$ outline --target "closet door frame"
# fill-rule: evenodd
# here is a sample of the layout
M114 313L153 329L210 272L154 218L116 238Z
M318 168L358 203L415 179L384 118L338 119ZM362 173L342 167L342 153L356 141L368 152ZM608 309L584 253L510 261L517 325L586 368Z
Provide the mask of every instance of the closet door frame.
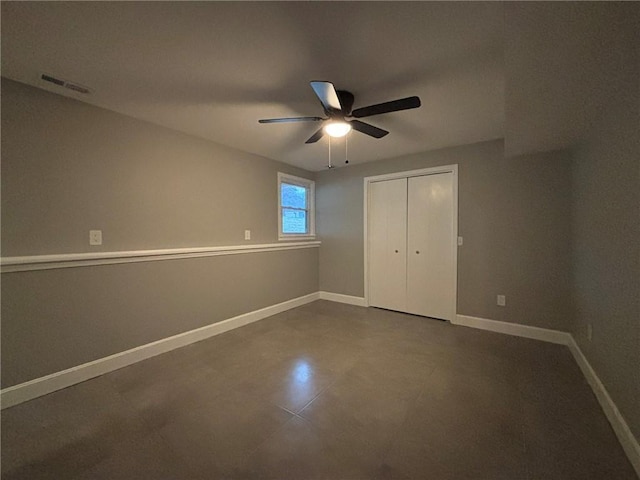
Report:
M454 270L452 290L453 288L453 301L452 310L454 317L457 313L457 283L458 271L457 267L458 237L458 164L447 165L408 171L397 172L381 175L367 177L363 178L364 184L363 192L365 197L363 203L364 209L363 215L364 221L364 302L365 306L370 306L369 299L369 253L368 230L369 218L368 214L369 206L369 187L371 183L390 180L445 173L452 173L453 205L452 239L454 243L453 248L453 268Z

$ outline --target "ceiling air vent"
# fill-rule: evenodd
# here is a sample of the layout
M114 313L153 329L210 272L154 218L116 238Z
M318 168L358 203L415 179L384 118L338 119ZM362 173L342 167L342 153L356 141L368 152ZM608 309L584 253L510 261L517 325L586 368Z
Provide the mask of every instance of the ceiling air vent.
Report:
M41 79L59 86L75 91L83 94L87 94L92 93L90 89L84 86L71 82L57 78L47 74L42 74Z

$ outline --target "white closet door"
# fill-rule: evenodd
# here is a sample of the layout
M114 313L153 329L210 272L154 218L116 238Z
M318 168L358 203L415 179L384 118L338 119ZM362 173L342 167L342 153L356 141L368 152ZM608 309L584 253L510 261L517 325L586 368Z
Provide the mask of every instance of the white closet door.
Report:
M408 227L407 280L407 312L440 319L452 320L454 312L454 277L453 201L452 172L408 178Z
M406 239L407 217L406 203L407 195L407 178L375 182L369 186L368 225L369 255L369 303L373 306L406 312Z

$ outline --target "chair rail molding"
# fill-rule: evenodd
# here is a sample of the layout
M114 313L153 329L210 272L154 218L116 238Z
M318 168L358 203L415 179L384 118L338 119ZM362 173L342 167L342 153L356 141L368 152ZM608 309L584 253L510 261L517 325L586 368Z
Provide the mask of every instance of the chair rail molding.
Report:
M68 268L103 265L156 261L240 254L277 251L320 247L321 241L299 241L282 243L220 246L184 248L169 249L141 250L60 254L25 256L3 257L0 260L0 269L1 273Z

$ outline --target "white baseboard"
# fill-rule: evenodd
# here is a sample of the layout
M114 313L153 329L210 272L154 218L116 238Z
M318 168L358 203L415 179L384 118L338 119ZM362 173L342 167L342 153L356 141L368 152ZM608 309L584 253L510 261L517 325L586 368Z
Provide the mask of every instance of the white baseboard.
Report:
M579 347L575 339L571 336L568 346L600 404L625 452L639 477L640 477L640 445L603 384Z
M143 360L208 338L299 306L318 300L320 296L318 292L310 294L247 313L209 325L144 345L42 377L4 389L0 391L0 404L2 409L7 408L110 372Z
M456 315L451 323L458 325L470 327L500 333L548 342L557 344L568 345L571 337L569 333L556 330L492 320L463 315Z
M359 297L329 292L323 291L319 291L320 299L325 300L359 306L365 307L367 306L364 297Z
M498 321L463 315L456 315L454 324L506 334L565 345L569 348L585 377L592 389L624 450L640 478L640 445L603 384L575 341L572 335L566 332Z

